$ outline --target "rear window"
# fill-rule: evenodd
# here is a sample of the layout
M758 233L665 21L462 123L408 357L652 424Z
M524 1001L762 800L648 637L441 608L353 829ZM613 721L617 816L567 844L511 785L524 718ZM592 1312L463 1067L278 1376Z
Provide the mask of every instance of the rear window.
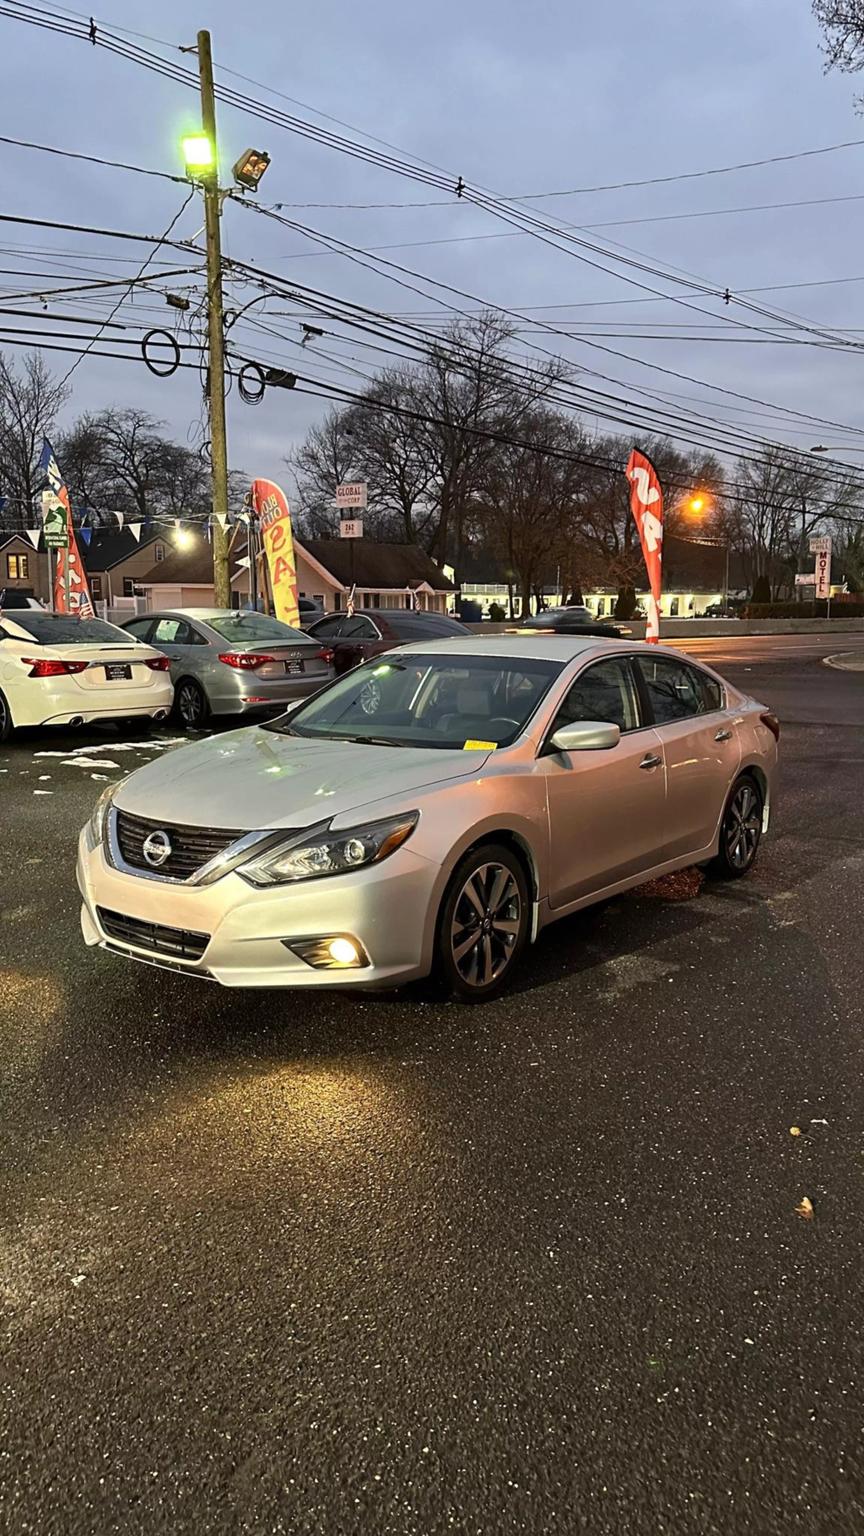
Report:
M65 615L56 615L35 610L16 610L14 616L8 619L6 625L7 633L14 634L13 628L26 631L28 637L40 645L98 644L103 643L133 645L137 643L131 636L119 628L99 619L88 619Z
M273 641L281 641L287 643L308 642L308 635L274 618L253 612L249 612L205 618L204 622L224 639L232 643L251 643Z
M470 632L460 623L444 615L426 614L404 611L381 610L381 615L401 638L412 639L453 636L468 637Z

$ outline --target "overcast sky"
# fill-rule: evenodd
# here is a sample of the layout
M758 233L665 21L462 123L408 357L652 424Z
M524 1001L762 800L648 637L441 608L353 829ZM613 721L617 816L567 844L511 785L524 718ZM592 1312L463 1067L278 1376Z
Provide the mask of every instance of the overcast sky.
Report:
M573 5L572 0L442 0L433 8L381 0L374 6L326 0L303 6L260 0L254 5L151 0L146 8L108 2L96 14L108 26L134 25L170 45L193 43L199 25L212 28L215 61L262 84L242 87L261 100L266 86L305 104L276 103L305 117L327 112L475 184L516 195L693 171L864 137L852 79L825 75L808 0L700 0L609 0L602 6ZM389 257L492 302L516 308L628 300L613 307L572 309L570 316L632 334L604 344L761 399L864 427L860 358L820 348L632 338L656 323L694 324L701 336L731 335L722 301L698 300L713 316L705 321L672 302L635 302L646 295L572 257L520 236L388 250ZM99 49L3 18L2 133L171 171L178 170L178 138L198 117L194 94ZM597 229L593 237L730 289L858 277L860 282L759 295L761 302L833 328L864 327L864 200L820 206ZM787 164L660 186L554 198L531 205L555 220L586 225L771 202L862 195L861 147ZM4 211L158 235L181 205L185 190L170 183L3 146ZM273 158L259 197L263 203L411 201L438 195L224 107L219 119L223 164L250 144L267 149ZM392 312L433 306L260 217L229 204L223 221L225 252L308 284ZM76 370L66 419L113 402L145 407L164 420L178 440L200 441L201 389L193 372L159 383L142 366L89 357ZM452 206L383 210L304 210L290 216L364 247L503 233L495 218L454 199ZM233 392L228 405L231 464L279 479L282 456L324 407L278 390L253 410ZM129 270L147 248L6 224L4 268L86 275ZM540 334L531 339L588 368L692 399L770 436L780 433L760 411L568 340ZM358 386L344 367L287 343L260 340L291 367ZM799 445L839 439L836 431L799 424L782 435ZM203 222L197 197L177 224L177 235L191 239ZM369 353L319 342L368 371ZM35 286L8 274L0 275L5 293ZM34 246L52 254L22 258ZM279 321L299 341L300 329Z

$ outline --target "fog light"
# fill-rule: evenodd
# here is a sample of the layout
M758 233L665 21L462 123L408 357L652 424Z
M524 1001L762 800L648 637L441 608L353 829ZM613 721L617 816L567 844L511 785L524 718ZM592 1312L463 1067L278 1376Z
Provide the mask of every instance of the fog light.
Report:
M302 939L283 939L282 943L314 969L332 969L367 968L371 963L369 957L359 940L343 933Z
M355 944L349 939L342 937L337 937L330 941L328 948L329 953L334 962L340 965L356 965L359 960L359 953Z

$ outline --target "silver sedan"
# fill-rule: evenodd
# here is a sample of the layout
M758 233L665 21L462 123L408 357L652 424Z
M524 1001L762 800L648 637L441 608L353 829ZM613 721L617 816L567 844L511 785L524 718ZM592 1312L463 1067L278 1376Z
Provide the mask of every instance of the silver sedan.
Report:
M215 608L161 610L130 620L122 627L170 657L176 714L188 727L202 727L211 715L258 714L277 711L319 690L334 674L332 651L300 631L264 614Z
M234 986L389 986L436 972L456 996L473 1001L487 999L506 983L524 949L547 923L684 865L707 864L720 876L736 879L751 870L772 810L780 728L772 713L706 668L669 649L593 638L499 637L404 646L360 667L270 725L198 742L139 769L103 796L80 840L78 870L84 940L122 955Z

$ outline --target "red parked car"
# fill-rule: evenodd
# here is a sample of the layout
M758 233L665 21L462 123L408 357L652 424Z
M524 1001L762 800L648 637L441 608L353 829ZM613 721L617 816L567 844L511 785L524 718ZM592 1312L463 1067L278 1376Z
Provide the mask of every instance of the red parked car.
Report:
M372 609L356 609L352 616L344 612L332 613L304 626L307 633L333 651L336 675L342 674L365 660L402 644L448 638L476 638L466 626L444 614L396 608L376 608Z

